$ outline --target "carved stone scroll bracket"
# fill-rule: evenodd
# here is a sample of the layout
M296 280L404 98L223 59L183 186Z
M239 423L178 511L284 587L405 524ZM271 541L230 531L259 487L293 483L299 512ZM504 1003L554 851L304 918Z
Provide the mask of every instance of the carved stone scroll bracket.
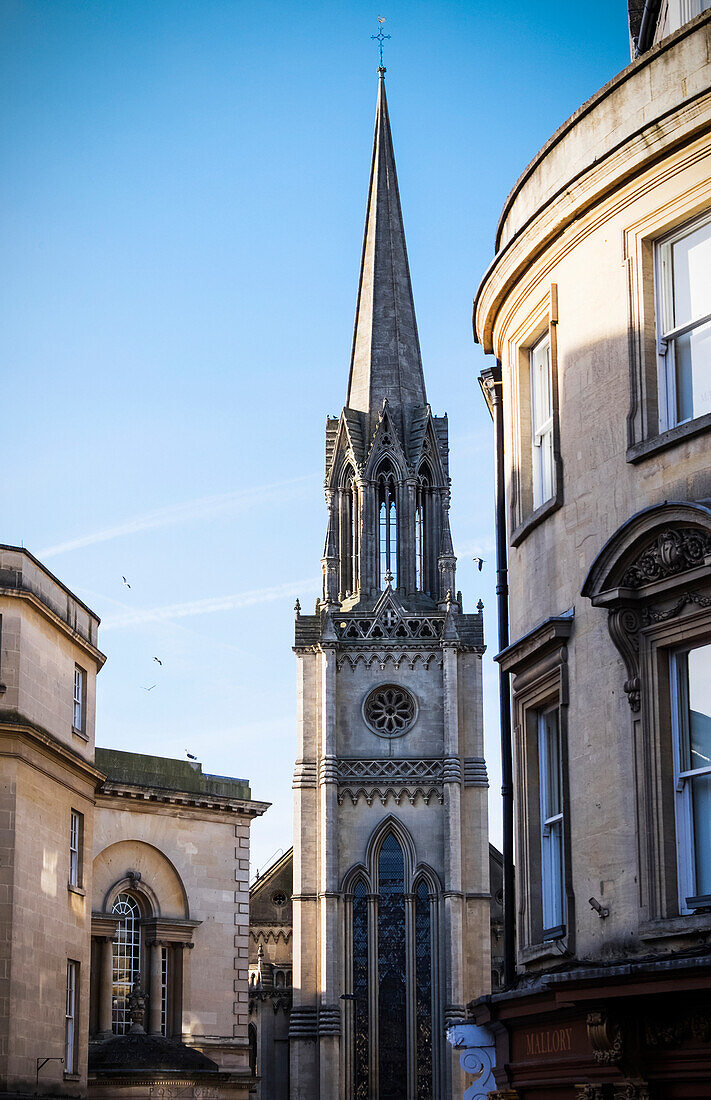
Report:
M633 607L626 606L611 610L609 614L609 630L613 641L624 659L628 677L623 686L633 713L639 712L641 701L641 686L639 660L639 644L638 635L641 625L639 612Z
M586 1022L589 1040L593 1049L593 1055L596 1062L602 1065L610 1065L617 1064L622 1057L624 1049L624 1037L620 1025L610 1019L607 1014L601 1011L593 1011L588 1014Z

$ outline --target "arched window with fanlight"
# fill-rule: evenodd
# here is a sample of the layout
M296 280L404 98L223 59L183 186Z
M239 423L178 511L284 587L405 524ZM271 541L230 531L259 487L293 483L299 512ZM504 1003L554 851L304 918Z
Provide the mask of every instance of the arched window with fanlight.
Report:
M378 520L378 548L379 584L381 591L385 589L389 580L393 587L397 587L397 535L397 483L392 464L386 459L379 467L376 484L377 488Z
M119 918L113 945L112 1002L112 1028L114 1033L121 1035L128 1033L132 1024L129 1003L129 998L134 986L141 983L142 959L141 910L138 900L131 893L121 892L116 896L111 912Z

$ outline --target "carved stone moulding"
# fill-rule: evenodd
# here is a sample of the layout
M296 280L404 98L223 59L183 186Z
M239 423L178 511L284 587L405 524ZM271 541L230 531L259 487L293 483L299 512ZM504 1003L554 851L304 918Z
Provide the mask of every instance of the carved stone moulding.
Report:
M354 807L362 797L370 807L377 799L384 807L391 798L398 806L406 799L413 806L419 796L427 806L434 799L441 805L444 800L442 786L379 786L369 787L363 786L357 787L348 785L340 788L338 795L338 802L340 806L349 797Z
M664 527L646 546L626 570L621 579L621 587L639 588L646 584L707 564L711 564L711 536L696 528L682 528Z
M598 554L582 587L582 595L590 599L594 606L607 608L609 615L608 626L613 642L624 660L627 674L623 687L633 713L640 712L644 687L640 662L641 635L645 630L673 619L690 606L711 607L711 595L703 590L704 585L711 582L711 509L701 503L678 501L667 502L644 509L625 522L612 536Z

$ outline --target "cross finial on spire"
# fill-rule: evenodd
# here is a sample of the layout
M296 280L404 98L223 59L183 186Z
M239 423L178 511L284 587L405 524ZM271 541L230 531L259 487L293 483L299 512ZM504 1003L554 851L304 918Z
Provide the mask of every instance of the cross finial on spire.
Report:
M391 35L383 33L383 26L386 21L385 16L378 16L379 31L377 35L372 35L370 39L378 41L379 45L379 51L380 61L379 72L385 73L385 69L383 65L383 45L384 41L390 39Z

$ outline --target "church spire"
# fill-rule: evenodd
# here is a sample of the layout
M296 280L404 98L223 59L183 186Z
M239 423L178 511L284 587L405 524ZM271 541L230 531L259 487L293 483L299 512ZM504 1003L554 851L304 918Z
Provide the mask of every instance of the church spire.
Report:
M385 399L405 429L413 409L426 405L426 395L398 187L385 88L385 67L378 68L379 84L371 171L347 401L347 407L367 414L371 431Z

